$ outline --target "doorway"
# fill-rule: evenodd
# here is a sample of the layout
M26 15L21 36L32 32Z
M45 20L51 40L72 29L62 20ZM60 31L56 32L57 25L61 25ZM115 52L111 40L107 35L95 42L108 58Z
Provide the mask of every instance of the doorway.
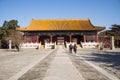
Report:
M57 39L57 44L60 45L64 45L64 36L58 36Z

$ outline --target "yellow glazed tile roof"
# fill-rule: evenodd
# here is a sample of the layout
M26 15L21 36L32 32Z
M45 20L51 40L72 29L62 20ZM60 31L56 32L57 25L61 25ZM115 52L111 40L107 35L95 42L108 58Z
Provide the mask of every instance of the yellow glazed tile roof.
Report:
M92 25L89 19L84 19L86 20L82 19L68 20L36 20L32 19L32 20L29 26L28 26L24 28L17 28L17 30L24 31L47 31L54 30L52 31L61 30L102 30L105 28L103 27L97 27Z

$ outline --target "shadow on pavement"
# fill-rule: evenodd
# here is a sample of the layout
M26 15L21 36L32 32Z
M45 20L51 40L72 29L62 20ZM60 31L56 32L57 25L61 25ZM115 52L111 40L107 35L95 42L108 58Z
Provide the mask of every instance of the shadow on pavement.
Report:
M106 65L107 67L113 67L119 70L120 70L120 52L92 53L91 56L87 56L87 57L85 57L85 59L89 60L89 61L94 61L94 62L103 62L103 63L106 63ZM92 57L91 57L92 56Z

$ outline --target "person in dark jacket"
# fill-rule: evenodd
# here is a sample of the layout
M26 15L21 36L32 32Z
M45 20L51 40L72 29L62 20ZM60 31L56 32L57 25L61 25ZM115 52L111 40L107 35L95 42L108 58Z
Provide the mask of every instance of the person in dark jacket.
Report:
M75 55L77 51L77 46L78 45L74 44L73 48Z
M71 43L69 46L69 50L71 54L72 53L72 49L73 47Z

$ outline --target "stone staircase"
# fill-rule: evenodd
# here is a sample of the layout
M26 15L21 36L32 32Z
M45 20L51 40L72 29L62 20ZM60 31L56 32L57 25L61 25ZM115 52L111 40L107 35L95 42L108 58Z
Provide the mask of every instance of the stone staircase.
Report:
M45 49L43 44L42 46L41 44L40 49L40 50L44 50Z
M82 47L79 45L77 45L77 49L81 49Z

